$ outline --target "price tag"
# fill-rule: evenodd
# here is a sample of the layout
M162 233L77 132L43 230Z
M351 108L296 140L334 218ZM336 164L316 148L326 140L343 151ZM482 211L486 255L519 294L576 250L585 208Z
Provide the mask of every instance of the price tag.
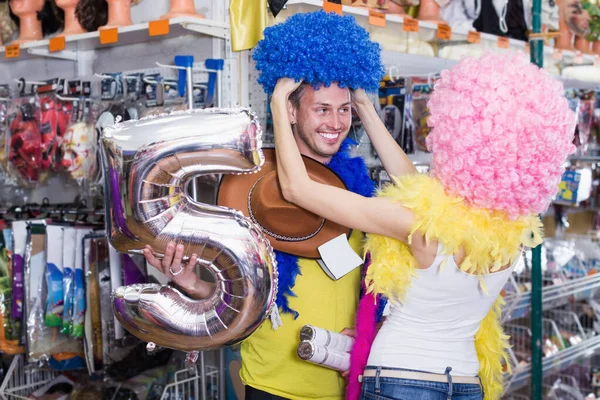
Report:
M500 48L507 49L510 47L510 43L509 39L510 38L498 36L497 46Z
M100 42L100 43L104 45L118 42L118 28L113 28L109 29L103 29L99 30Z
M12 58L16 58L20 57L20 45L16 44L12 45L7 45L5 48L5 56L7 59Z
M437 38L444 40L450 40L451 38L452 32L451 27L445 24L440 24L438 25L437 34Z
M170 27L168 18L163 20L158 20L149 22L149 36L161 36L166 35L169 33Z
M596 67L600 67L600 56L596 56L594 59L593 65Z
M577 52L574 58L574 63L577 64L582 64L583 62L583 54L581 52Z
M52 52L56 52L61 51L65 49L65 39L64 35L59 37L55 37L50 39L49 42L49 51Z
M340 4L333 3L326 0L324 0L323 3L323 8L325 12L334 12L340 15L342 15L342 5Z
M369 16L368 21L370 25L381 27L385 27L386 25L386 18L385 14L381 13L371 10L369 10Z
M481 33L476 31L469 31L468 34L468 39L467 37L468 43L476 44L479 44L481 41Z
M406 32L419 32L419 24L417 19L405 17L404 19L403 26L403 30Z
M562 49L555 48L553 52L552 58L557 61L559 61L563 59L563 53Z

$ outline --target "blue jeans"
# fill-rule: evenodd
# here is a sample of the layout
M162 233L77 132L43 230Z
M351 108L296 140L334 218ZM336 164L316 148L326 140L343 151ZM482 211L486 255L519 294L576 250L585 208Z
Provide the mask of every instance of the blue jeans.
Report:
M481 384L460 384L452 383L452 378L450 374L451 368L446 368L446 374L448 377L448 382L439 382L383 377L362 377L362 383L361 400L483 400L484 396L483 390ZM381 368L381 370L397 370L412 371L410 370L395 368ZM367 369L379 369L367 365Z

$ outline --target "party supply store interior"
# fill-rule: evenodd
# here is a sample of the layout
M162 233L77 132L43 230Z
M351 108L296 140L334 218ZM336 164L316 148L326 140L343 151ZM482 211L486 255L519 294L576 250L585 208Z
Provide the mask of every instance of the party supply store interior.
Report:
M462 57L492 52L519 52L529 60L533 46L541 50L544 69L563 84L570 107L577 116L575 136L576 154L570 157L552 205L542 217L546 236L541 252L541 282L535 282L536 259L527 250L503 290L503 324L510 339L509 360L504 366L506 388L502 399L600 399L600 105L600 2L596 0L540 0L481 0L61 0L0 0L0 229L0 397L4 399L88 399L137 400L244 399L246 390L240 378L241 358L238 344L200 351L154 346L130 333L116 316L111 295L118 287L169 283L169 277L149 265L141 253L121 251L108 239L115 198L107 195L107 183L113 172L102 163L102 139L106 129L128 121L154 121L191 110L249 108L260 125L262 147L274 146L273 125L268 97L261 88L252 55L262 30L294 15L323 9L354 18L381 47L385 75L371 100L392 137L422 173L428 173L431 161L425 141L429 132L427 102L442 71L457 64ZM377 188L391 182L358 118L354 116L349 134L353 153L363 158ZM192 179L184 189L198 204L215 205L222 174L213 170ZM122 161L128 152L146 139L141 135L122 148ZM542 348L541 364L531 359L535 342ZM531 327L536 321L542 325L540 338ZM179 139L165 128L164 139ZM541 302L534 292L541 290Z

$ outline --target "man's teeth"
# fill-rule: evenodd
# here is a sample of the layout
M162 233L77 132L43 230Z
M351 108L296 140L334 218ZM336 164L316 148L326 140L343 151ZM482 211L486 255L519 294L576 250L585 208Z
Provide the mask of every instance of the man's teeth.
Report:
M340 135L336 133L323 133L319 132L320 135L327 139L334 139L338 137Z

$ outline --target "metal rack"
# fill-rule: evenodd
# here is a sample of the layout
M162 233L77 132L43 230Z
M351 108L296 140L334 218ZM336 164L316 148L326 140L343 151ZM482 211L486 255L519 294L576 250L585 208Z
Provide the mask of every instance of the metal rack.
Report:
M202 371L203 365L196 365L175 372L172 382L166 385L162 393L161 400L186 399L216 400L225 398L224 387L223 383L225 378L222 365L213 366L209 365L204 365L204 375ZM59 376L60 372L27 364L23 355L17 355L13 359L0 388L0 396L1 400L27 399L36 390L51 382ZM119 390L117 386L116 396Z

